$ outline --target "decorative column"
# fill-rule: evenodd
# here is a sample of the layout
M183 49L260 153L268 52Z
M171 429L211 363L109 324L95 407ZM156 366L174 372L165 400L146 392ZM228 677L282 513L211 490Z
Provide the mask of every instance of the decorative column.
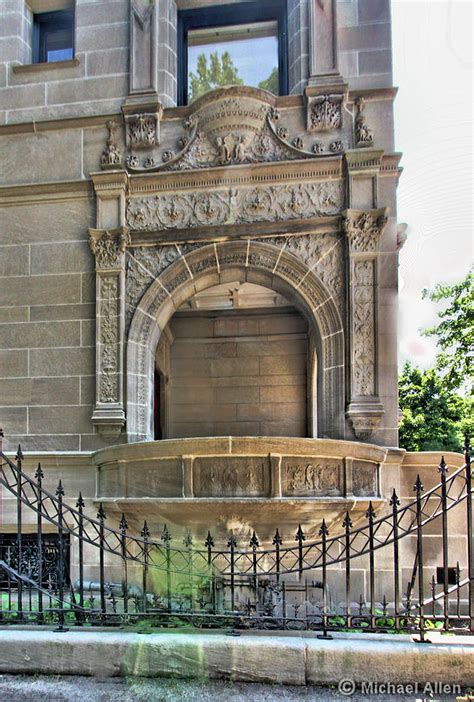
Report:
M112 230L90 229L90 247L96 258L96 402L92 418L93 423L99 433L106 437L118 438L125 423L125 415L123 403L123 349L124 327L125 271L125 249L130 240L129 230L123 226Z
M352 424L355 435L360 440L367 441L378 426L384 411L378 396L378 372L376 352L376 283L376 268L379 240L387 221L386 208L368 211L346 210L343 214L343 227L348 240L350 285L349 286L350 332L350 401L346 413Z
M97 209L96 228L89 229L89 243L96 262L96 400L92 421L99 433L110 439L117 439L125 423L124 400L123 363L125 315L125 249L130 240L129 229L124 226L126 194L128 186L128 174L124 171L111 169L109 165L103 172L91 174L96 196Z

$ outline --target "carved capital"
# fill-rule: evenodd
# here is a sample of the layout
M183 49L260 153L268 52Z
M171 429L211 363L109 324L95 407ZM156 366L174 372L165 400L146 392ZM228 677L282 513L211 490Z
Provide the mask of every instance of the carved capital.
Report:
M348 238L350 253L368 253L377 251L379 240L387 222L387 208L377 210L373 210L364 212L353 210L346 210L342 219L343 228Z
M373 433L379 426L384 412L382 405L376 401L376 403L363 405L351 404L348 409L346 416L350 419L355 436L361 441L368 441L371 437Z
M342 109L344 94L321 95L317 95L312 97L307 96L307 127L308 131L324 131L334 129L338 129L342 127Z
M163 112L161 104L157 102L155 111L138 111L133 114L128 113L125 106L123 107L124 119L126 127L126 145L130 150L137 149L152 149L160 144L160 123Z
M126 247L131 241L128 227L119 227L113 230L89 229L89 244L92 252L96 258L96 269L122 269L124 266L124 255Z

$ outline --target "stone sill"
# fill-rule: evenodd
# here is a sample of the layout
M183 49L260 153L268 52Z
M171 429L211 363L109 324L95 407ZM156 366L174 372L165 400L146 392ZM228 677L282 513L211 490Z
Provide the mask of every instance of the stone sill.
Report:
M14 65L12 68L13 73L17 74L34 73L72 67L79 65L80 62L78 58L73 58L73 59L62 61L37 63L20 65Z

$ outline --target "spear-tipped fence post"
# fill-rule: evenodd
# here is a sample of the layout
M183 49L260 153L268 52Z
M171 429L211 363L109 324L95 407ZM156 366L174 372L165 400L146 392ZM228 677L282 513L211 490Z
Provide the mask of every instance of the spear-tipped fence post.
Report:
M99 581L100 593L100 605L103 621L105 620L106 610L105 576L104 550L105 544L104 525L106 517L105 510L101 501L97 515L99 522L99 575L100 583Z
M418 578L418 601L419 625L420 639L416 642L423 643L430 643L425 637L424 596L424 577L423 568L424 564L423 557L423 528L422 505L422 497L423 485L418 473L414 488L416 495L416 513L417 535L417 548Z
M4 431L2 427L0 427L0 454L3 454L3 444L4 436Z
M276 553L275 557L276 577L276 581L278 585L280 581L281 556L280 555L280 547L282 543L282 539L279 532L278 528L277 528L274 535L272 543L275 547L275 551Z
M56 490L57 502L58 536L58 571L57 569L58 583L59 611L58 614L59 626L55 631L60 632L64 632L68 630L65 628L64 601L64 554L63 531L63 498L65 494L61 479Z
M328 634L327 629L328 616L327 609L327 543L328 529L324 518L323 518L319 534L322 540L322 567L323 583L322 581L323 589L323 634L318 634L317 639L332 639L332 636Z
M395 628L399 628L400 583L399 549L398 520L398 510L400 502L394 487L389 505L392 507L392 520L393 542L393 569L394 591L394 602Z
M83 548L84 534L83 511L85 504L81 491L79 493L78 499L76 503L76 507L78 510L78 549L79 571L79 605L82 611L84 608L84 557Z
M352 527L352 523L348 511L347 511L342 525L345 531L345 584L346 606L346 626L349 627L351 615L350 609L351 599L351 569L350 546L350 531Z
M374 523L375 513L372 502L370 500L368 510L365 516L368 518L369 538L369 579L370 601L370 614L371 628L375 629L375 575L374 552Z
M235 550L237 543L235 536L232 533L227 544L230 549L230 576L231 598L231 611L234 612L235 608Z
M473 511L473 498L472 479L471 454L469 436L465 435L465 456L466 486L467 500L466 498L467 520L467 550L468 572L469 583L468 584L469 608L469 630L474 633L474 534Z
M20 576L17 580L18 614L19 618L23 619L23 584L21 578L23 565L22 550L22 502L21 498L22 488L22 478L21 478L23 454L19 444L16 456L16 495L17 509L16 513L17 521L17 539L16 537L18 560L18 571Z
M43 505L42 488L42 480L44 476L40 463L39 462L34 476L37 482L37 489L38 493L37 498L37 556L38 578L38 589L37 593L38 601L38 622L43 623L43 594L42 590L43 570L43 555L42 532L42 509Z
M149 561L149 540L150 532L146 521L145 519L143 527L140 533L144 541L143 546L143 552L144 558L143 563L142 578L143 600L142 606L142 610L146 615L147 609L147 585Z
M441 497L442 519L442 542L443 564L443 603L444 625L446 631L449 627L449 582L448 559L448 525L447 502L447 495L446 476L448 468L442 455L438 469L441 479Z
M165 543L166 567L167 593L167 604L168 610L171 614L172 605L171 588L171 558L170 547L171 535L168 529L165 523L161 536L161 540Z
M215 579L212 567L212 549L214 546L214 541L209 529L204 544L207 550L207 560L210 578L210 592L212 607L212 613L215 614L216 612L216 586Z
M190 596L191 611L194 612L194 605L195 601L194 592L193 560L193 539L190 531L188 530L183 540L183 544L187 550L188 579L189 580Z
M119 523L120 535L120 540L122 564L122 593L124 605L124 613L128 615L128 572L126 552L126 543L128 524L123 512Z
M298 544L298 561L299 579L302 580L303 568L303 543L306 538L300 524L299 523L298 529L296 533L295 538Z
M252 567L253 579L254 595L256 608L258 608L258 587L257 564L257 549L260 544L258 539L254 530L251 538L249 544L252 549Z

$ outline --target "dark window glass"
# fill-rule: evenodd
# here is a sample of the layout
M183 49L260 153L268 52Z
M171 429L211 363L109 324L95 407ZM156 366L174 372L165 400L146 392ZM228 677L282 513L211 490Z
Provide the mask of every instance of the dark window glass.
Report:
M287 94L287 55L286 0L257 1L180 12L178 25L179 47L179 104L189 103L211 90L232 85L246 85L265 89L276 94Z
M74 13L70 10L59 11L46 13L34 14L33 59L33 63L54 62L68 60L73 58L74 52Z

